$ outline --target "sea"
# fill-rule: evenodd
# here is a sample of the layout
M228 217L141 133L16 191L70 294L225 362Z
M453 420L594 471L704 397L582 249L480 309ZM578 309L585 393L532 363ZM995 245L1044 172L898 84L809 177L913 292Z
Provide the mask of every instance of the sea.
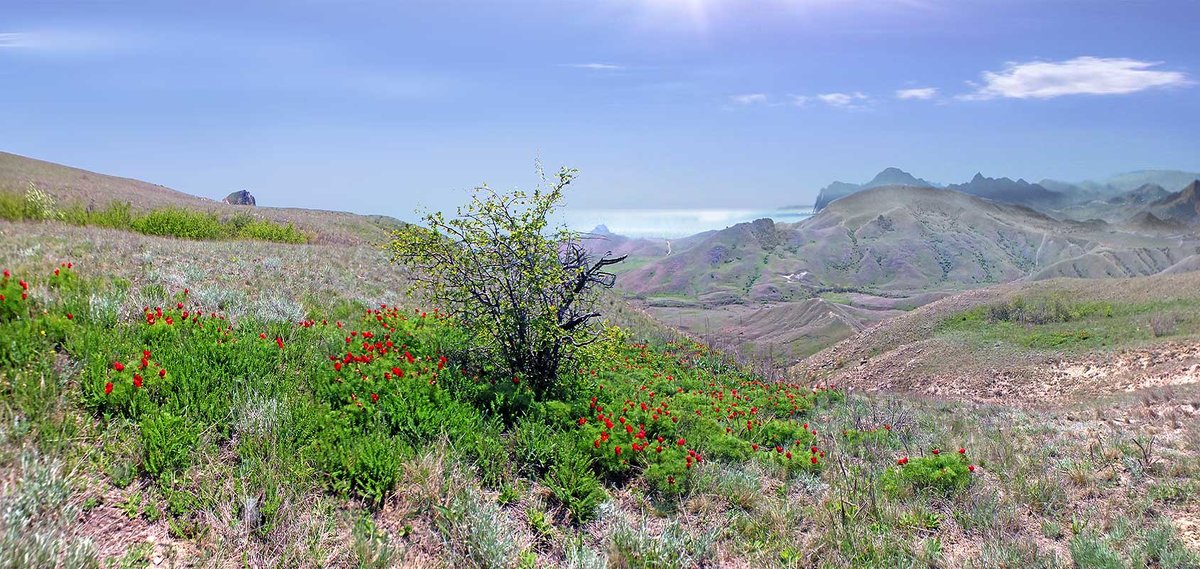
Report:
M564 210L560 212L561 220L569 229L588 232L602 225L611 233L628 237L647 238L680 238L707 231L723 229L741 223L763 218L769 218L777 222L790 223L798 222L814 215L811 206L802 208L766 209L588 209Z

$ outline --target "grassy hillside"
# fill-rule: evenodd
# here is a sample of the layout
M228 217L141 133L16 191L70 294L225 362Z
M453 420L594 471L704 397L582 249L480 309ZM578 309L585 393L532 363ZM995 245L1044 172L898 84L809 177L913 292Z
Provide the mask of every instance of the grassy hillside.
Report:
M1033 417L996 408L966 414L952 406L843 397L842 392L762 380L693 344L635 345L616 337L588 353L553 400L535 402L518 378L496 377L474 366L457 325L433 311L364 304L334 293L300 315L264 310L231 317L210 299L185 287L139 287L72 262L50 272L21 270L4 279L0 339L10 349L0 364L7 425L0 456L8 484L3 500L10 505L0 555L86 566L89 559L140 567L154 561L184 565L575 567L807 566L840 567L1047 565L1096 558L1185 568L1196 561L1170 519L1195 499L1196 456L1169 448L1149 457L1139 454L1131 432L1100 442L1119 474L1105 481L1100 463L1082 466L1087 481L1063 491L1058 466L1042 449L1048 438L1058 442L1057 457L1079 452L1069 432L1048 431ZM1108 489L1101 499L1075 502L1076 488ZM1007 432L1000 440L986 434L997 424Z
M757 374L721 354L674 335L642 311L609 297L600 306L625 327L584 351L549 398L536 401L522 380L484 368L471 352L471 331L404 292L407 277L372 246L183 240L54 222L0 224L0 392L0 567L823 567L1196 567L1199 559L1200 438L1181 398L1163 396L1160 383L1138 384L1135 398L1095 401L1095 412L980 404L981 399L865 395L848 371L849 357L937 347L924 360L908 351L914 364L972 367L968 354L999 343L1008 355L1041 356L1031 337L1076 339L1081 325L1112 344L1135 348L1195 345L1194 275L1122 280L1133 288L1077 288L1074 280L1002 286L936 302L888 322L819 356L832 367L800 371L790 380ZM802 310L815 315L910 309L895 299L831 290ZM1188 393L1186 348L1151 357L1176 393ZM1006 377L1026 371L999 357L985 364ZM1088 358L1093 346L1082 342L1072 352ZM1103 385L1085 369L1072 376Z
M862 334L819 353L793 368L798 375L870 390L916 391L977 400L1039 404L1085 401L1095 397L1134 392L1143 388L1167 386L1190 393L1199 376L1187 366L1200 364L1200 354L1190 349L1200 337L1200 273L1188 273L1116 280L1061 279L1001 285L946 298L866 329Z
M52 196L59 210L75 207L81 210L104 209L114 202L130 204L135 214L156 210L183 210L191 212L212 214L222 220L241 215L282 224L291 223L314 236L315 241L322 243L350 244L379 242L386 237L388 231L400 222L384 216L364 216L341 212L286 208L235 206L173 190L157 184L96 173L8 153L0 152L0 194L23 196L30 184Z

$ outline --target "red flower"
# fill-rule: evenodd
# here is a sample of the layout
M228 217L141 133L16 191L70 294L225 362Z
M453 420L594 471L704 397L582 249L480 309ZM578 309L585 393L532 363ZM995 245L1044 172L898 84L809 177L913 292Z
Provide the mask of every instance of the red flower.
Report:
M789 451L785 453L786 458L790 460L791 458L792 460L792 453Z
M23 290L28 290L28 284L25 280L21 280L20 279L19 284Z
M760 446L756 443L752 443L752 450L754 451L758 451L759 447Z
M3 278L8 279L11 275L9 270L8 269L4 269L6 270L3 270Z
M336 362L334 365L335 372L336 371L341 371L342 367L342 362Z
M811 459L811 463L815 465L818 464L818 457L816 456L812 456Z
M679 446L683 446L687 443L686 442L684 438L680 438L679 440L678 438L677 445Z
M447 361L446 355L445 357L444 355L439 358L438 367L439 371L443 369Z
M518 385L520 381L518 377L513 377L512 381L514 385Z
M415 359L410 352L406 351L405 350L404 356L407 361L411 364L415 362Z
M935 456L940 454L940 450L935 448L935 449L932 450L932 454L935 455Z
M812 446L811 449L810 448L812 454L816 454L818 451L819 450L818 447L814 446Z
M260 333L259 335L260 339L264 340L268 338L267 337L265 333Z
M104 389L106 396L111 394L112 391L114 386L112 382L107 382Z
M598 449L601 445L601 441L599 439L595 439L597 440L594 440L594 447Z
M69 320L73 320L73 314L69 312L66 314L66 318ZM1 301L4 299L0 298L0 302Z
M968 465L968 470L973 473L975 471L975 467L972 463L972 465Z
M581 416L578 420L578 424L581 426L585 424L586 424L587 421L586 418L582 417Z
M897 464L902 466L908 463L908 459L907 457L903 457L897 460Z
M165 378L167 372L164 367L163 369L160 369L159 374L160 378Z
M113 369L118 372L120 372L124 371L125 367L123 363L119 362L114 362L113 365Z
M622 453L622 449L619 445L614 448L615 455L620 456Z
M134 374L133 379L133 384L135 388L140 388L143 383L143 379L139 374Z
M280 336L279 338L278 335L275 340L277 344L280 349L284 349L284 343Z
M379 398L378 394L374 393L371 394L371 399L373 403L374 403L378 402Z
M959 454L965 454L965 448L959 448L958 450Z

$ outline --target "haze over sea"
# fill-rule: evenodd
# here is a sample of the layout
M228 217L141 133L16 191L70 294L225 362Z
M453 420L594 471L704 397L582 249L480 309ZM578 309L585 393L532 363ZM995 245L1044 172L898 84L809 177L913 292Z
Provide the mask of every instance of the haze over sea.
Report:
M561 214L562 221L571 229L582 231L590 231L603 224L611 233L631 237L654 238L676 238L689 236L706 231L723 229L736 224L763 218L769 218L777 222L795 223L812 216L812 207L801 208L765 209L594 209L564 210Z

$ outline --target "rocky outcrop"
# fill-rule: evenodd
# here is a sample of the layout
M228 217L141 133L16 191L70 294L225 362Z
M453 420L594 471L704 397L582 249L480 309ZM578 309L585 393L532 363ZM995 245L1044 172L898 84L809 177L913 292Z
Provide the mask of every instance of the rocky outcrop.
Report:
M223 203L234 205L241 205L256 206L256 201L253 195L244 189L239 191L235 191L224 198Z

